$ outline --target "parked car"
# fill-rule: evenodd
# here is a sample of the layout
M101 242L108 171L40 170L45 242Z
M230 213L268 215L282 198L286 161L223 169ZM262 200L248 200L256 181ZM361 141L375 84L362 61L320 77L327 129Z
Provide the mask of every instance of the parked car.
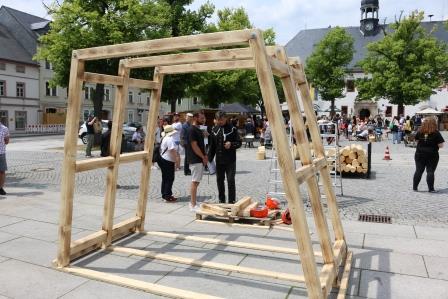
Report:
M123 126L123 132L125 139L125 141L130 141L132 140L132 136L136 130L136 128L134 127L129 126L125 123ZM84 122L79 129L78 135L84 144L87 144L87 131L86 122ZM109 121L110 120L103 120L101 121L102 127L102 133L106 132L108 129L107 125Z

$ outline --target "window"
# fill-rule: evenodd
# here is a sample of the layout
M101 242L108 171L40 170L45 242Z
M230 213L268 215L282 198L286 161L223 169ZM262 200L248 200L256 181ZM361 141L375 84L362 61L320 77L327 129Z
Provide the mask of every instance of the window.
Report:
M149 107L150 103L150 96L147 96L146 99L146 103Z
M46 83L46 96L57 96L57 88L55 87L51 87L50 83L49 82L48 80Z
M21 73L25 73L25 66L21 65L16 65L16 72Z
M139 93L138 98L138 104L141 105L142 103L142 97Z
M85 122L87 120L90 113L89 114L89 110L84 110L83 113L83 118Z
M133 92L131 91L129 91L128 95L128 99L129 103L131 103L132 105L133 101Z
M386 109L385 116L388 117L392 117L392 106L387 106Z
M6 81L0 81L0 96L6 96Z
M45 60L45 68L49 70L52 70L53 68L52 64L47 60Z
M193 99L193 104L196 105L198 104L198 99L199 98L195 97Z
M57 109L55 108L46 108L45 111L45 113L52 114L53 114L57 113Z
M341 106L341 114L344 115L348 115L348 106Z
M4 62L0 62L0 70L6 70L6 64Z
M23 130L26 128L27 122L27 112L25 111L15 111L15 129L18 130Z
M399 116L405 115L405 108L403 105L402 107L398 106L397 113L398 117Z
M110 101L110 90L109 88L105 88L104 91L104 100L106 101Z
M346 84L346 91L349 92L354 92L355 90L355 81L352 79L347 79Z
M177 104L180 105L181 105L182 101L182 100L180 97L177 101Z
M8 127L9 125L8 115L8 111L4 110L0 110L0 123L1 123L6 126Z
M89 90L90 91L89 87L84 87L84 99L86 99L86 100L90 98L90 94Z
M128 122L134 122L134 111L132 110L128 110Z
M21 82L17 82L16 85L16 96L19 97L25 97L25 83Z

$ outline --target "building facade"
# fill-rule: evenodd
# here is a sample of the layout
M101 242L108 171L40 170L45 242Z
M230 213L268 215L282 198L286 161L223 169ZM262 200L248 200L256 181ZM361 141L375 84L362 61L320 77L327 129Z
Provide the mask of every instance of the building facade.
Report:
M356 79L366 76L361 69L357 67L357 63L364 58L367 52L367 44L378 41L384 38L384 32L390 30L389 26L379 24L379 0L362 0L360 10L361 14L360 21L360 26L345 27L344 29L354 38L354 56L348 67L345 80L346 84L343 97L336 99L335 106L342 114L366 117L379 115L389 117L402 114L411 116L424 108L430 107L440 111L448 106L448 91L446 86L443 86L434 91L433 95L416 105L406 105L403 111L398 111L398 105L390 104L387 99L381 99L378 101L356 101L358 93L355 85ZM301 31L287 43L286 50L289 56L299 56L303 62L311 55L315 47L325 36L332 28L320 28L318 29L310 29ZM431 22L422 22L421 25L436 38L444 42L448 42L448 32L443 21L435 21ZM322 112L330 108L330 102L320 100L320 96L316 96L316 103Z

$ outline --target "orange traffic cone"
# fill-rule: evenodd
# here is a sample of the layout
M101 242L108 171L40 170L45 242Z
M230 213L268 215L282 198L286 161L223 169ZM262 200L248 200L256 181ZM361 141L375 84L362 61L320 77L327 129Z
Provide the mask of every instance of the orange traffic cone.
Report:
M389 149L387 145L385 152L385 154L383 160L392 160L390 156Z

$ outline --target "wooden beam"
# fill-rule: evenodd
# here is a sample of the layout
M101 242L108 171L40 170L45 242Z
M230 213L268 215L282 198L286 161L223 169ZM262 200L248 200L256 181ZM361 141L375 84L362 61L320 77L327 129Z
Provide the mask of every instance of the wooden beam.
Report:
M278 59L271 57L270 56L269 60L272 70L273 73L277 76L281 78L287 77L290 76L289 70L289 66L287 64L280 62Z
M206 51L195 52L163 55L144 57L126 59L122 60L125 66L129 68L142 68L160 66L180 65L185 64L200 63L222 61L243 60L252 59L252 53L249 48L236 48L234 49L229 49Z
M156 91L152 92L150 109L147 122L147 133L144 145L144 151L147 155L147 158L142 161L140 180L140 184L139 197L136 212L137 217L141 220L137 228L139 232L144 230L148 197L152 163L152 158L153 154L158 117L160 110L160 106L164 76L160 72L157 66L154 71L153 80L161 87Z
M70 256L74 256L92 246L101 244L106 238L108 232L101 230L97 232L96 232L72 242L70 250Z
M83 81L92 83L107 84L118 86L122 86L123 84L123 78L118 76L109 75L101 74L97 73L85 72Z
M347 292L350 275L353 255L351 251L349 251L347 255L346 262L345 260L344 272L343 272L340 286L338 294L337 299L342 299L346 298L346 294Z
M249 43L253 51L257 75L268 118L270 123L272 133L276 147L278 160L287 200L291 215L294 232L299 251L309 297L313 299L322 299L323 297L318 274L308 225L301 196L295 174L294 164L285 130L279 102L270 62L267 55L261 31L257 31L253 36Z
M145 151L138 151L136 152L135 152L120 154L120 164L123 163L128 163L138 161L140 161L148 158L148 153Z
M114 246L110 246L106 249L113 252L117 252L154 259L166 261L188 265L232 272L259 276L296 282L303 282L305 281L303 276L299 275L271 271L240 266L231 265L188 258L160 253L155 252L123 247Z
M150 40L98 47L82 49L75 51L77 59L90 60L105 59L109 58L141 55L155 53L172 52L182 50L219 47L224 47L242 45L246 44L250 38L253 30L251 29L228 32L220 32L176 37Z
M75 178L78 134L77 133L79 126L79 118L81 107L81 98L82 80L84 73L84 62L73 57L71 61L68 105L65 130L64 147L64 153L65 153L62 170L61 187L61 196L59 222L58 234L59 238L57 261L58 266L63 267L68 265L70 261L70 256L71 234L73 211L73 202L75 183Z
M68 273L86 278L105 282L117 285L135 289L162 296L172 298L199 299L220 299L216 297L176 288L168 287L158 284L150 283L125 277L98 271L77 267L68 266L58 270Z
M334 244L333 249L335 253L335 257L336 263L325 263L321 271L320 276L320 280L323 294L325 299L332 289L333 283L337 278L338 270L343 258L345 255L346 246L344 241L336 241Z
M135 231L135 228L139 225L141 220L140 217L135 216L135 217L130 218L119 223L113 226L112 231L113 239L115 239L123 236L124 235Z
M113 165L114 163L114 158L109 156L110 157L105 157L89 159L78 161L76 161L76 170L75 170L77 173L80 172L92 170L96 169L109 167Z
M151 81L147 80L143 80L139 79L129 78L129 87L133 87L143 89L153 90L161 88L158 82Z
M118 72L119 76L123 78L123 85L117 87L116 91L114 107L112 130L110 138L110 156L114 158L114 164L107 168L106 190L103 213L103 220L102 229L107 232L107 238L103 245L106 246L110 245L112 241L113 231L113 224L115 205L116 193L116 189L121 148L122 136L122 131L123 129L122 124L124 120L125 109L128 97L128 87L130 70L126 68L121 64L120 64Z
M163 66L160 67L160 72L163 74L172 74L195 73L213 71L226 71L244 69L254 69L254 64L252 60L240 60L238 61L226 61L214 62L200 63L179 65Z
M307 181L310 178L316 175L317 172L313 165L305 165L296 170L296 177L299 184L303 184L302 183Z

